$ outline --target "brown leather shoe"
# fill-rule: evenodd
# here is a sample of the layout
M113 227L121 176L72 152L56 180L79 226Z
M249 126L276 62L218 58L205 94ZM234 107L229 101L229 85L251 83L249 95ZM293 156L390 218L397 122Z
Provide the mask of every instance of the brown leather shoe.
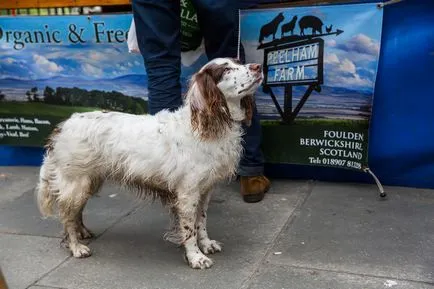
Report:
M261 201L264 197L264 194L270 189L271 183L265 176L259 175L261 176L241 176L240 178L241 190L241 194L245 202L249 203L253 203Z

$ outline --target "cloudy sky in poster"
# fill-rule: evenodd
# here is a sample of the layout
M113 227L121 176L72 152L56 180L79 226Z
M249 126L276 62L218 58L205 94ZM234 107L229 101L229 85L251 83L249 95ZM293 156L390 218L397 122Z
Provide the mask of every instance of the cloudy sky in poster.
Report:
M128 53L127 43L113 41L116 32L119 39L123 39L131 24L132 14L119 15L83 16L15 17L0 17L0 27L2 31L0 38L0 86L7 99L16 100L25 100L25 92L30 88L36 86L43 90L45 86L58 87L78 87L86 89L115 90L131 96L147 97L147 80L141 55ZM263 50L257 50L259 30L261 26L269 21L282 11L285 17L284 23L290 21L295 14L299 19L304 15L315 15L324 22L323 30L333 24L332 32L339 28L345 32L339 35L325 36L324 73L323 93L313 93L300 113L301 116L366 118L368 114L366 108L370 106L373 94L380 47L382 19L382 11L373 4L359 4L290 8L241 11L241 40L246 52L248 62L262 62ZM206 56L200 52L183 54L183 86L185 91L187 78L206 62ZM57 35L61 43L27 43L22 49L19 32L40 30L44 35L58 31ZM270 97L258 90L257 99L259 111L263 116L274 118L278 116ZM303 87L295 87L293 100L295 106L303 92ZM283 90L275 89L278 100L282 102ZM76 40L79 32L84 43L71 43ZM297 24L294 32L299 35L300 31ZM16 36L15 50L12 36ZM7 43L7 31L11 31ZM267 37L264 42L272 40ZM279 30L276 36L280 38Z
M121 30L118 35L118 39L124 38L124 32L129 29L131 15L125 15L114 18L110 16L106 17L94 16L89 20L83 16L64 16L30 17L0 18L0 22L3 32L3 36L0 40L0 78L6 77L24 79L34 79L73 75L89 78L111 78L129 73L143 73L143 62L140 56L135 54L129 54L126 43L108 42L107 30ZM36 30L42 32L45 43L25 43L23 48L21 43L25 40L26 36L23 32ZM62 43L54 43L52 35L54 31L58 31L55 37ZM74 31L79 34L84 43L74 43L71 41L79 41ZM98 36L95 29L95 22L104 23L98 25ZM51 37L51 43L48 43L47 32ZM7 31L13 31L13 34L6 35ZM39 42L43 42L39 33ZM17 31L22 32L21 38ZM113 32L110 39L114 40ZM99 37L100 43L95 43ZM35 42L34 36L31 41ZM75 29L71 25L75 25Z
M241 11L241 41L246 51L247 61L263 61L263 49L257 50L259 33L261 26L271 21L278 13L283 12L285 19L281 24L287 23L296 15L299 21L304 15L313 15L321 19L323 23L322 32L326 34L326 28L332 25L332 33L339 29L345 31L338 36L332 35L323 37L325 42L324 69L324 85L372 91L377 67L380 45L382 18L382 11L376 8L374 4L361 4L357 5L341 5L270 9L245 11ZM300 32L300 29L297 23L294 32L297 36ZM273 40L271 36L264 39L264 43ZM280 25L276 37L280 38ZM306 29L305 33L310 34L312 30Z
M145 68L141 54L129 53L126 38L132 19L132 14L114 15L68 16L52 16L38 17L30 16L8 17L0 17L0 85L7 98L18 100L25 99L25 88L36 86L42 89L46 86L57 87L70 87L74 86L89 89L112 90L119 91L127 95L147 98L147 81ZM184 81L206 61L202 46L196 51L184 53L182 59L182 74ZM38 43L36 43L35 30L38 34Z

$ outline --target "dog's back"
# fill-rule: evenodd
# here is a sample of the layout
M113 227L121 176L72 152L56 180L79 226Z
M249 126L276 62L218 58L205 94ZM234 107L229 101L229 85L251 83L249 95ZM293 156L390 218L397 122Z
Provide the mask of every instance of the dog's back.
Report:
M107 113L96 111L94 112L76 113L55 128L49 138L45 147L46 151L40 171L39 181L36 192L41 213L45 216L52 215L56 198L65 193L64 187L72 183L77 183L77 179L82 182L91 184L107 177L110 170L115 173L121 163L110 163L110 159L120 159L131 157L131 146L134 146L134 132L139 121L145 123L141 128L143 133L147 133L142 129L153 125L145 125L156 120L145 116L138 116L114 112ZM126 153L123 157L112 158L114 154L121 154ZM149 140L153 140L151 134Z

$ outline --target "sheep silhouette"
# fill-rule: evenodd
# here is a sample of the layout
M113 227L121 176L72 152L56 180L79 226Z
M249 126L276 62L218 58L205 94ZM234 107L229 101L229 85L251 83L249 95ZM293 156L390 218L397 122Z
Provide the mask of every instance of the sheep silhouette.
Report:
M304 29L311 28L312 30L312 35L315 35L317 31L320 34L322 34L322 30L323 22L318 18L319 17L307 15L309 16L304 16L300 19L299 23L300 31L300 35L304 36Z
M291 35L293 35L293 34L297 19L297 16L294 16L290 22L286 23L281 26L281 37L283 37L285 32L291 32Z
M273 36L273 40L275 40L275 36L279 25L284 19L284 17L283 13L279 13L273 20L266 24L261 27L260 32L259 41L261 44L265 37L267 37L271 35Z

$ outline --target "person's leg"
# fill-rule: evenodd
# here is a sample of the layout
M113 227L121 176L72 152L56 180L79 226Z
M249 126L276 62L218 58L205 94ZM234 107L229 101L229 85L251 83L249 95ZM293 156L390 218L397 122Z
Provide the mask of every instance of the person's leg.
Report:
M132 5L138 43L139 48L144 60L148 81L148 96L149 100L148 105L150 114L154 114L164 109L174 110L182 105L180 78L181 68L180 29L180 2L171 0L133 0Z
M261 146L262 136L262 128L260 122L260 118L256 107L255 105L250 126L244 126L245 134L243 138L244 142L244 147L245 151L242 158L240 162L239 171L239 176L257 176L263 174L264 159ZM241 45L240 54L240 62L245 63L244 49Z
M220 57L228 57L237 58L237 40L238 34L237 30L238 22L238 0L191 0L191 1L197 12L199 25L203 36L204 36L206 54L209 60Z
M270 189L270 183L268 179L263 176L264 170L264 158L261 146L262 142L262 129L259 115L255 104L250 127L245 127L245 134L243 138L244 142L244 153L239 166L239 171L241 186L241 194L246 202L257 202L262 200L265 193ZM245 63L244 47L241 44L240 51L240 60Z
M205 39L205 47L207 55L210 60L214 58L223 57L231 57L236 58L238 49L238 16L239 2L235 0L192 0L197 11L199 24ZM262 200L265 192L269 189L270 183L263 175L264 160L261 148L261 127L259 118L256 107L253 114L252 123L250 127L245 127L246 133L244 137L244 154L239 165L239 174L241 177L241 192L246 202L256 202ZM243 52L240 56L242 62L245 62Z

